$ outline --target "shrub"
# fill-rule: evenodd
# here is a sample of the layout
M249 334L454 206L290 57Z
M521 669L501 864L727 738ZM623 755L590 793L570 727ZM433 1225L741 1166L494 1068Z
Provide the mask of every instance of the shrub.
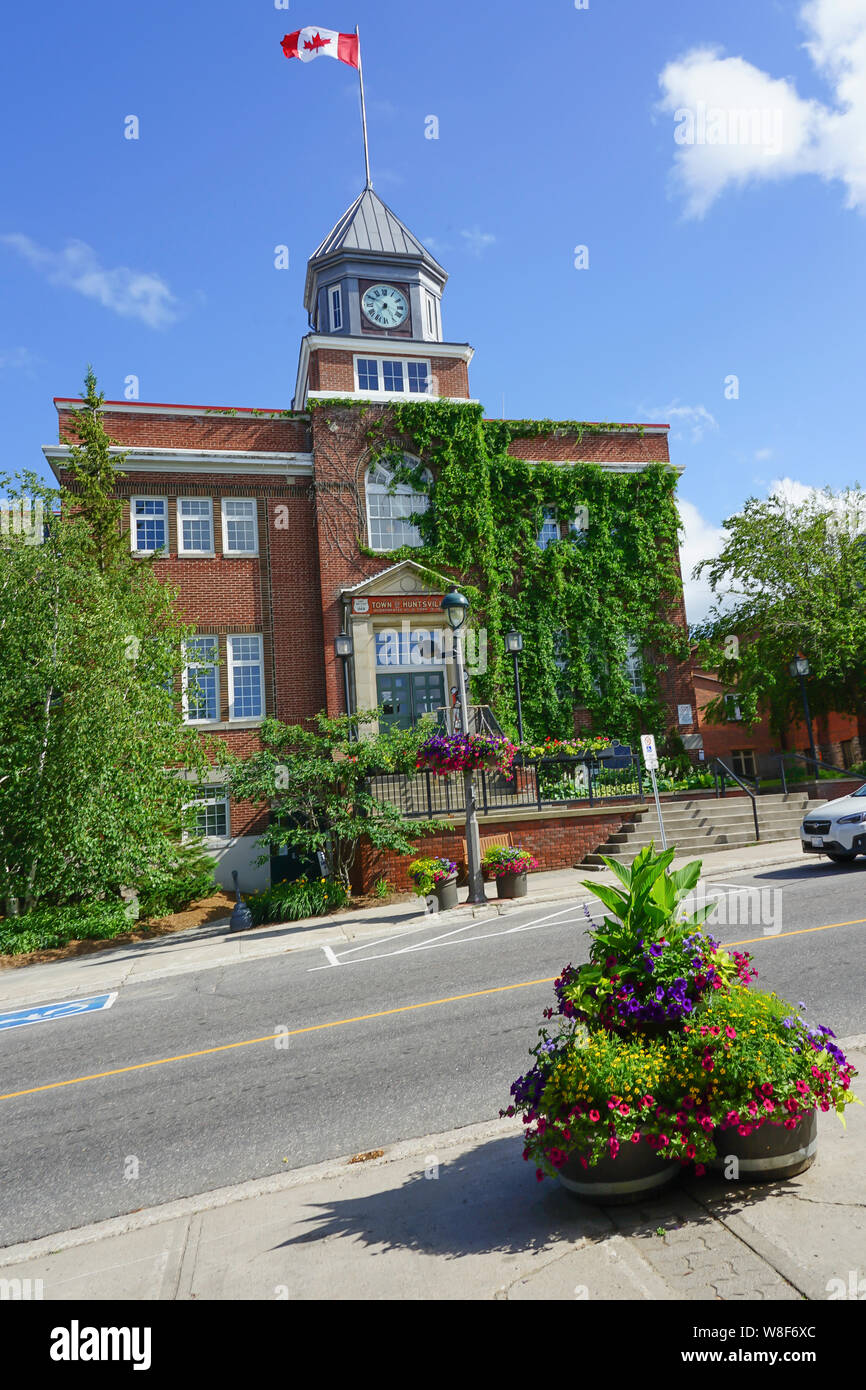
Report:
M123 902L115 898L73 905L43 907L16 917L5 918L0 923L0 954L17 955L39 950L59 948L75 940L110 939L129 931L131 927Z
M303 877L297 880L281 882L248 897L246 901L252 915L254 926L300 920L304 918L325 915L346 906L350 900L350 894L341 882L331 879L309 880Z
M214 875L214 862L195 842L178 847L175 863L168 868L149 871L136 884L139 895L140 913L141 917L159 917L184 908L194 901L209 897L217 891Z

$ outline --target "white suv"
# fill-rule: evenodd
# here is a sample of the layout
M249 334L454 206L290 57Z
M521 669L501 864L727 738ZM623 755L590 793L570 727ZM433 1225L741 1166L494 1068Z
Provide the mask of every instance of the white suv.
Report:
M809 812L802 824L800 830L803 851L807 853L824 854L833 862L840 863L850 862L860 854L866 856L866 782L855 793L827 802L822 806Z

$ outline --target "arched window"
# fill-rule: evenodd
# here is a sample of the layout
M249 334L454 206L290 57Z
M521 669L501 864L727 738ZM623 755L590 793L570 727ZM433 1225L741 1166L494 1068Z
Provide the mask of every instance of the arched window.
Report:
M381 462L368 474L366 488L369 543L374 550L389 551L404 546L420 546L422 542L419 528L408 520L411 516L429 510L430 495L415 490L411 484L406 482L394 483L394 473ZM424 478L428 484L432 482L432 477L425 469ZM406 462L409 466L417 466L417 461L407 457Z

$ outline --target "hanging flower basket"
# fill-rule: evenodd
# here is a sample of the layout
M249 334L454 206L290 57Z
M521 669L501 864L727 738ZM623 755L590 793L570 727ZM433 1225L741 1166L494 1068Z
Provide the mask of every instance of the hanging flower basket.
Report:
M509 776L517 749L506 737L472 733L467 735L434 734L418 750L416 765L417 770L429 770L439 775L485 769L496 770Z

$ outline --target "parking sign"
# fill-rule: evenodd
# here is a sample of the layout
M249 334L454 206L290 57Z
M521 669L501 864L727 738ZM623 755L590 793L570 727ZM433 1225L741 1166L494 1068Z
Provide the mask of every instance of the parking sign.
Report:
M645 734L641 736L641 745L644 762L647 770L657 770L659 765L656 747L655 739L652 734Z

